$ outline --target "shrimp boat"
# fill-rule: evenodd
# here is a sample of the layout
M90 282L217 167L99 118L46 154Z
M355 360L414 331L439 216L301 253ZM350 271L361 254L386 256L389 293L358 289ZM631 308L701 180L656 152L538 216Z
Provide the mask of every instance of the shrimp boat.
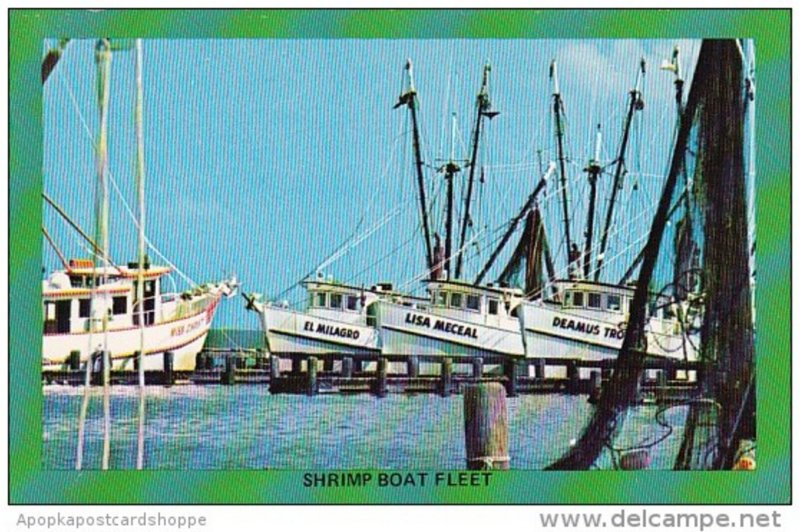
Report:
M380 283L367 289L341 283L320 274L313 280L307 280L301 284L307 292L307 304L303 310L290 309L288 302L261 302L257 296L246 296L248 301L247 308L259 314L269 353L277 354L309 354L320 355L333 352L354 355L374 355L381 352L381 344L375 324L376 302L385 299L391 299L404 308L414 308L425 301L395 292L390 283Z
M137 262L118 267L95 267L91 259L72 259L66 269L54 271L42 283L42 297L44 308L43 369L58 369L70 362L70 353L77 352L83 362L92 354L107 349L116 369L132 368L140 347L139 301L137 297L139 270ZM162 291L164 278L171 273L171 268L145 263L142 271L144 294L143 305L145 370L163 369L162 353L170 350L173 354L173 369L180 371L194 370L196 354L202 349L221 297L231 297L236 291L236 279L215 283L209 283L181 293ZM107 321L106 333L102 331L103 315Z
M562 187L566 244L569 250L568 279L553 279L532 298L520 304L519 315L526 356L530 358L565 359L596 361L615 358L622 347L636 283L624 283L632 271L633 265L618 284L601 282L599 278L606 253L617 193L622 187L626 147L633 118L644 106L639 86L645 71L645 62L641 59L635 85L631 91L620 151L617 157L612 192L594 268L592 264L596 186L601 171L600 158L601 134L598 126L594 157L586 167L590 189L590 200L586 225L584 252L580 252L576 244L569 241L569 213L567 209L567 187ZM644 348L647 356L665 359L697 360L698 330L693 326L698 320L693 302L699 299L694 274L683 275L685 282L680 286L681 298L671 297L665 294L650 294L650 303L646 312ZM554 81L556 124L559 124L560 97L557 81ZM551 67L551 77L555 76L555 63ZM675 81L679 91L683 83Z
M75 370L82 364L93 364L102 352L107 352L113 369L126 369L137 364L141 352L144 369L164 369L164 352L172 352L172 369L182 371L194 370L196 355L202 348L221 298L234 296L239 286L235 276L220 282L197 285L183 292L164 290L164 280L169 279L174 267L151 265L145 250L144 223L144 160L141 130L142 105L141 68L141 50L137 48L137 106L136 110L138 179L140 214L136 224L139 230L139 259L124 266L115 265L108 252L108 190L107 115L110 81L111 43L106 39L100 39L95 49L97 67L100 128L96 151L98 176L97 213L97 240L92 239L45 193L42 197L91 247L93 257L67 260L46 229L42 227L45 238L57 255L63 267L50 273L42 283L43 326L42 355L43 370L57 370L68 366Z

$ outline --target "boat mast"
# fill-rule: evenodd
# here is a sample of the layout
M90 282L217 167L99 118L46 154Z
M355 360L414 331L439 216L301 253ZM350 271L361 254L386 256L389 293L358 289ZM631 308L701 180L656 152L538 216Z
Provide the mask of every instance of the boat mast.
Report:
M630 100L624 128L622 141L616 162L616 166L612 188L612 193L605 220L604 228L601 240L600 250L597 256L597 264L595 269L594 280L599 280L600 273L604 262L604 255L606 251L608 238L618 191L621 187L622 173L625 163L625 155L629 138L630 128L633 119L634 111L643 109L644 105L639 88L641 80L645 72L645 61L643 57L640 61L640 68L637 72L635 86L630 92Z
M451 269L453 220L454 196L454 175L462 170L455 161L456 114L452 113L452 119L451 142L451 149L449 161L440 170L445 172L445 177L447 189L446 220L445 253L444 266L448 279L452 279Z
M596 188L597 181L601 168L599 163L602 139L600 123L597 127L595 151L594 158L590 161L588 167L584 170L587 171L590 188L590 200L588 212L584 258L584 278L589 278L590 271L594 222L596 198Z
M135 52L136 99L135 118L135 128L137 147L137 156L136 175L139 209L138 232L137 298L138 302L139 340L138 375L139 395L139 417L137 447L137 469L142 469L144 461L145 382L144 361L145 356L144 339L144 275L145 253L145 175L144 152L143 115L143 102L142 43L141 39L136 39Z
M503 236L500 242L481 271L474 282L475 286L480 284L516 229L519 223L526 214L529 209L533 206L538 195L545 186L549 178L555 170L555 164L551 162L546 172L542 177L532 193L527 200L518 214L512 219L506 232Z
M107 285L109 263L107 255L109 244L108 220L109 216L109 192L107 179L108 161L107 151L108 147L107 133L110 84L111 46L108 39L99 39L96 45L95 56L98 78L98 101L100 125L100 130L97 145L97 156L96 167L98 179L97 225L98 239L103 266L102 275L103 285ZM110 452L110 355L107 348L108 344L108 312L104 304L101 308L103 313L102 320L102 330L104 338L103 356L103 401L104 421L102 463L102 469L107 470L109 466Z
M488 62L484 67L482 85L477 97L476 111L476 120L473 137L471 158L469 163L470 167L465 204L465 211L462 221L461 226L459 250L456 261L455 278L460 278L461 273L467 228L471 225L470 212L475 172L480 136L482 118L485 116L491 119L500 113L491 110L491 104L488 93L488 80L491 66Z
M423 231L426 249L427 268L431 270L434 266L430 232L425 191L423 171L423 163L421 155L419 132L416 111L417 104L416 99L416 92L413 80L413 66L411 60L408 58L405 68L408 75L408 89L400 97L394 108L405 105L409 108L412 120L413 136L413 146L416 165L417 181L422 219Z
M564 223L565 239L568 252L572 249L572 242L570 234L570 225L568 205L567 184L567 178L565 166L565 158L563 144L564 131L563 131L561 114L563 110L563 101L561 97L558 81L556 61L554 59L550 66L550 77L553 83L553 108L555 120L558 154L560 176L562 195L562 207L564 218Z

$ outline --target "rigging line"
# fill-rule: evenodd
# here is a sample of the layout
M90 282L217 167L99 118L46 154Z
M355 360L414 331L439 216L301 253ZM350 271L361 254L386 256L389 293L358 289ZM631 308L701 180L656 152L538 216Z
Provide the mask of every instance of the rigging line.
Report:
M83 114L67 79L62 69L58 69L57 74L63 83L78 114L81 123L92 144L94 150L96 151L98 147L93 135ZM180 270L177 266L167 259L159 249L155 247L149 239L145 235L145 241L150 249L154 251L158 257L166 263L183 279L193 288L199 286L197 283ZM113 173L108 169L108 176L112 186L120 198L122 203L135 226L138 230L139 225L135 215L122 194L113 176Z
M51 236L43 224L41 228L44 235L46 239L53 249L57 255L63 266L67 270L69 270L69 266L64 256L56 245Z

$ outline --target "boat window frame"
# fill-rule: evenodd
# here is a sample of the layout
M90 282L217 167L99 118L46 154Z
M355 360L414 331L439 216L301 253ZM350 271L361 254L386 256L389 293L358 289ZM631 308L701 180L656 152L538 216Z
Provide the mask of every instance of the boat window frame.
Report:
M472 312L481 313L481 303L482 297L478 294L466 294L465 301L464 309L468 311ZM469 303L471 298L478 303L475 307L471 307Z
M448 302L450 308L462 310L464 307L464 298L462 292L451 292L450 297ZM454 299L458 298L459 303L455 305Z
M487 311L488 315L495 315L495 316L499 315L500 303L500 299L492 297L487 297ZM494 306L494 311L492 310Z
M329 308L334 309L342 310L344 302L343 294L336 292L331 292L329 296L328 301ZM334 299L338 299L338 305L334 304Z
M585 292L579 290L575 290L570 292L572 292L571 305L568 305L577 308L585 308L585 302L586 298L584 296ZM575 300L580 299L580 304ZM579 298L575 296L580 296Z
M345 297L345 307L344 305L345 310L353 312L359 312L359 303L361 298L359 296L351 294L346 294ZM351 302L354 302L353 306L350 305Z
M622 303L623 297L618 294L606 294L606 309L613 312L622 312ZM611 298L616 298L616 308L612 307Z
M603 306L602 305L602 293L598 292L587 292L586 303L586 308L596 310L602 310ZM596 305L592 305L592 299L595 295L597 299Z
M328 296L327 298L328 293L324 291L314 291L312 299L312 306L319 308L326 308L328 301Z
M78 298L78 318L89 318L91 315L91 298Z
M446 290L436 291L437 296L434 301L434 305L443 307L447 307L449 300L449 294Z
M128 308L128 297L124 295L122 296L112 296L112 303L111 314L116 316L117 315L122 315L127 314ZM124 304L124 309L118 306L120 299Z

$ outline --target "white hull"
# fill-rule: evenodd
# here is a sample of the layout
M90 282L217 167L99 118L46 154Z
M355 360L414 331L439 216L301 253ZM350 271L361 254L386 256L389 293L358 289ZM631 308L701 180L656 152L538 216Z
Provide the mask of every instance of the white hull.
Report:
M380 351L377 329L373 327L313 315L281 307L265 306L259 309L268 349L270 353L298 353L320 355L328 353L355 354L374 354Z
M624 331L621 314L613 315L606 313L603 320L583 314L568 313L533 303L524 303L520 308L520 312L526 355L530 358L557 358L596 361L616 357L622 345ZM697 345L697 341L685 342L679 330L674 330L677 326L677 322L651 318L646 326L646 353L651 356L680 360L696 360L696 355L693 345Z
M438 315L433 313L387 302L382 300L377 307L377 317L384 354L410 354L428 356L463 356L472 357L495 356L523 356L524 352L521 335L518 326L514 329L489 326L476 322ZM482 315L476 314L479 320Z
M192 371L195 367L196 354L202 349L220 298L220 294L208 296L205 304L200 311L186 317L144 327L145 370L163 370L163 352L173 351L173 369L177 371ZM110 330L105 334L101 331L80 333L48 334L43 335L43 369L58 369L67 363L71 351L80 351L82 363L86 361L90 352L102 350L106 344L115 369L133 369L133 357L140 347L140 329L136 326L114 329L112 320L109 326Z

